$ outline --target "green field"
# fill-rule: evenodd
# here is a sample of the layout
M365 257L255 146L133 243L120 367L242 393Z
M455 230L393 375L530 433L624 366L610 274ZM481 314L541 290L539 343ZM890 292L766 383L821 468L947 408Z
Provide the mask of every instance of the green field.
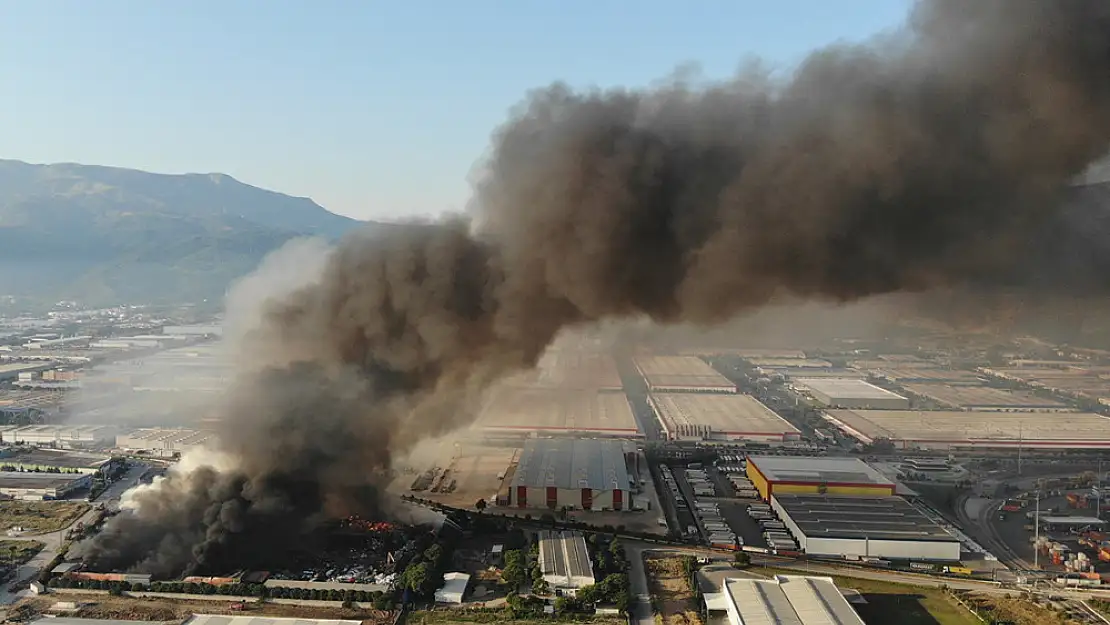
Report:
M42 542L34 541L0 540L0 564L7 565L13 562L17 564L21 564L31 559L45 546Z
M861 617L869 625L885 625L896 622L900 625L981 625L981 621L939 588L832 575L830 576L839 588L858 590L868 604L854 606ZM801 575L803 571L762 567L752 567L752 572L767 574ZM814 575L825 576L822 572Z

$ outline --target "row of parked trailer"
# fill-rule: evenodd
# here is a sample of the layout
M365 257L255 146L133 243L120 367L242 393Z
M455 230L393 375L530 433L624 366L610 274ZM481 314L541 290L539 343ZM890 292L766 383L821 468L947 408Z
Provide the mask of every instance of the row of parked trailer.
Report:
M753 483L745 476L741 474L735 474L727 476L735 492L737 497L747 499L758 499L759 495Z
M685 473L686 479L694 493L695 497L711 497L715 495L715 490L705 470L700 468L686 468Z
M775 551L797 551L798 545L794 538L788 531L785 524L777 518L769 505L765 503L754 503L747 506L747 514L759 524L764 538L767 542L768 546Z
M719 472L727 474L741 474L745 472L746 468L746 457L742 455L721 454L715 462L715 466Z
M695 506L698 517L705 529L708 541L712 546L727 548L740 548L743 544L743 540L737 536L721 515L718 504L712 502L696 501Z

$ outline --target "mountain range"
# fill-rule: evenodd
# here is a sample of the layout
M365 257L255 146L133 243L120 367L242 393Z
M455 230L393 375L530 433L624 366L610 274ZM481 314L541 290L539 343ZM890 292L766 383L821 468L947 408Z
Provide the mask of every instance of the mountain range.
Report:
M333 241L356 228L376 225L334 214L307 198L294 197L248 185L224 174L167 175L120 168L71 164L38 165L12 160L0 160L0 295L49 301L63 299L96 305L102 304L197 301L222 298L230 282L251 270L268 253L294 237L319 236Z

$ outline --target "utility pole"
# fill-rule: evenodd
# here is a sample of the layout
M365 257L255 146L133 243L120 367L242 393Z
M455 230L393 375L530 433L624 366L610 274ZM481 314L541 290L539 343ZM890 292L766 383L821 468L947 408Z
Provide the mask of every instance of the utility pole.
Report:
M1101 496L1102 460L1100 456L1098 460L1098 468L1096 476L1095 488L1096 498L1096 518L1101 519Z
M1022 452L1023 432L1022 423L1019 422L1018 444L1017 467L1017 473L1019 477L1021 475L1022 465Z
M1039 489L1036 494L1034 523L1035 529L1034 554L1034 569L1039 569L1039 501L1041 494Z

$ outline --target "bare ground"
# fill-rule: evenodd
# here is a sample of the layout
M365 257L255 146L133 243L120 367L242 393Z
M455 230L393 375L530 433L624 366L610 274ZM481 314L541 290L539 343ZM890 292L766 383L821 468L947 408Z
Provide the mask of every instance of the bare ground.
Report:
M27 534L40 534L53 532L66 528L82 515L90 509L89 504L82 502L39 502L5 501L0 507L0 531L6 530L13 527L22 527Z
M157 621L182 621L194 613L325 619L361 620L365 625L378 625L392 622L392 613L384 611L276 604L247 603L244 610L232 610L233 601L198 601L183 599L118 597L106 595L87 595L65 594L25 599L15 606L10 616L29 617L47 612L57 601L70 601L78 603L79 609L66 615L80 618Z
M663 625L704 625L694 605L694 596L684 575L680 557L654 557L644 559L651 595L659 602L659 612Z

